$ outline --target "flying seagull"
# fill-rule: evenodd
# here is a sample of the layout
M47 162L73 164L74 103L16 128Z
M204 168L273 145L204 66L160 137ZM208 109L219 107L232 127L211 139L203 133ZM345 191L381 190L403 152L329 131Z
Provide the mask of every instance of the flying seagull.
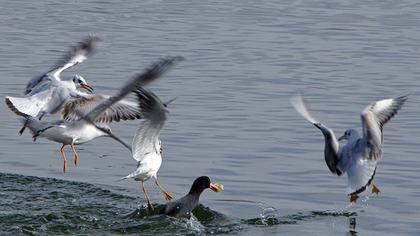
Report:
M160 138L160 132L164 125L167 119L167 114L168 112L165 105L161 101L154 93L143 88L140 88L135 91L140 101L140 110L142 113L143 121L134 136L132 143L132 154L134 159L137 163L137 167L136 170L122 179L132 178L136 181L141 181L141 185L146 199L148 209L152 211L153 207L143 182L153 178L157 187L161 190L166 201L170 201L172 197L168 192L163 189L158 180L157 173L160 168L162 161L162 150Z
M89 37L79 43L76 47L72 48L62 61L56 67L40 77L36 77L29 81L26 87L25 93L25 97L17 97L7 96L5 99L7 106L16 113L21 113L41 119L46 114L54 113L58 112L70 97L77 98L85 98L88 94L78 90L78 87L85 88L88 92L92 93L93 89L86 81L83 77L77 74L69 78L62 79L61 74L63 71L80 63L87 59L95 50L95 44L99 39L96 37ZM25 128L24 125L18 134L22 134Z
M361 112L362 129L363 131L361 135L353 128L346 130L343 136L337 139L333 131L329 128L312 117L307 108L301 95L292 96L291 102L297 112L321 131L325 139L325 148L324 152L326 164L331 172L338 176L347 173L348 181L346 192L350 197L352 203L356 202L359 194L366 190L372 184L372 192L377 194L381 191L373 183L378 160L382 157L383 149L383 127L401 108L407 99L407 95L394 98L384 99L370 104ZM342 139L347 141L345 145L338 144Z
M78 155L75 149L75 145L85 143L95 138L103 136L110 136L122 144L129 149L132 148L112 133L108 126L104 124L95 122L98 117L109 108L116 104L135 89L136 87L143 86L156 79L172 67L179 58L180 57L168 57L160 60L144 71L143 73L135 75L115 96L110 97L99 104L91 111L81 118L69 121L45 122L40 121L31 116L21 113L17 114L24 117L24 121L29 129L31 130L35 139L38 137L43 137L62 144L60 151L63 158L63 170L65 173L67 166L67 161L63 149L66 145L70 145L75 156L74 163L76 166L78 163Z

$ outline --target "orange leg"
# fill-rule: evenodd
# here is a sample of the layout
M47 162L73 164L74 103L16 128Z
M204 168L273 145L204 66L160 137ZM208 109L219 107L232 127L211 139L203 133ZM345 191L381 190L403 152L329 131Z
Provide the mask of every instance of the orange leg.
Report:
M78 164L78 155L75 149L75 145L73 141L71 144L72 151L73 151L75 156L74 157L74 165L77 166Z
M351 203L356 203L358 198L360 197L356 194L352 194L350 200Z
M379 188L373 184L372 185L372 194L377 194L377 196L380 192Z
M66 157L64 151L65 144L64 146L64 143L60 150L60 152L63 158L63 171L65 174L67 167L67 162Z
M154 209L151 202L149 197L147 193L147 191L144 185L144 183L142 180L142 189L146 198L147 202L147 207L149 210L149 212L153 212L154 210Z
M170 201L174 198L169 194L169 193L165 191L158 181L157 177L156 179L155 177L155 182L159 189L161 190L165 200L169 202Z

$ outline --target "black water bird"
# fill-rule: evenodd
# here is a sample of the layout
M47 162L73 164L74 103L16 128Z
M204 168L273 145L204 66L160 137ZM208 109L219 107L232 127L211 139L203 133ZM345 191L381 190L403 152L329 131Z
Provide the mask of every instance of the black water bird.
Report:
M190 218L192 214L192 210L199 204L199 198L201 194L205 189L209 188L215 192L219 192L223 190L223 185L216 183L212 183L209 177L205 176L201 176L196 179L193 183L190 190L187 195L173 202L168 203L164 206L160 212L160 214L164 214L170 216L180 218Z

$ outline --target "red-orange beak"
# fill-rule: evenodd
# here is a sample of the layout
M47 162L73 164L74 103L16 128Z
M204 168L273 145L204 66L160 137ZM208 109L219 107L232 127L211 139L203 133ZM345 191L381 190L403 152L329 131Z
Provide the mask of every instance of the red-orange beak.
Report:
M81 84L80 86L88 91L88 92L93 93L93 89L90 85L86 84Z
M215 192L221 192L223 189L224 188L222 184L218 183L210 183L210 189Z

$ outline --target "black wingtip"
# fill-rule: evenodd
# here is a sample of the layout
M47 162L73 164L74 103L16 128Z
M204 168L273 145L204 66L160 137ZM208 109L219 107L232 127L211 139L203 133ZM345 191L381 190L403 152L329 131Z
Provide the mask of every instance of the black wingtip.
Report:
M95 51L96 47L96 43L100 41L100 39L98 36L91 34L79 43L74 49L74 51L82 50L86 51L86 54L89 55L93 53Z
M168 105L175 101L177 98L178 97L175 97L173 98L168 101L164 103L163 104L164 107L168 107Z
M405 103L408 99L411 94L410 92L405 92L407 93L404 93L395 98L395 100L396 100L402 103Z

